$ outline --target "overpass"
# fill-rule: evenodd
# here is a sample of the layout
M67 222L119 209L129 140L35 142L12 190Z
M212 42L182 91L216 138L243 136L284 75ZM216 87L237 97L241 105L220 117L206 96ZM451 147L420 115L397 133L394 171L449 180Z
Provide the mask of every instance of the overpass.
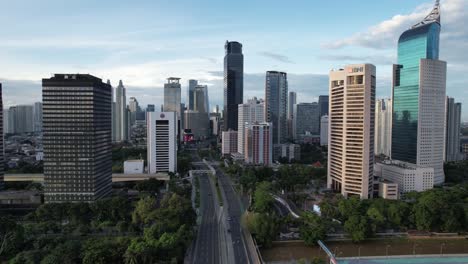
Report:
M156 174L129 174L113 173L112 176L112 182L117 182L138 181L142 181L154 178L161 181L170 181L170 176L164 173ZM44 182L44 174L4 174L4 182L22 182L27 181L40 182L40 183Z

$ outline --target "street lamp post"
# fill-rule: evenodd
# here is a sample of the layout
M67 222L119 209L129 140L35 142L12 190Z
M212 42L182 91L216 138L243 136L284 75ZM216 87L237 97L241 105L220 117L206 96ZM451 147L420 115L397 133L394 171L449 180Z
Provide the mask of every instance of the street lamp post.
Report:
M446 245L445 243L442 243L440 249L440 255L443 256L443 250Z

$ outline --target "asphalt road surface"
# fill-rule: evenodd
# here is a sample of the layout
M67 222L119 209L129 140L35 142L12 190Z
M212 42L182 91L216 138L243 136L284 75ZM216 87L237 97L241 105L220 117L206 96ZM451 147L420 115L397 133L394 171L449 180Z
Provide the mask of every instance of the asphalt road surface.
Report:
M199 228L196 241L194 259L193 263L200 264L216 264L220 263L219 240L219 234L214 201L212 189L209 182L208 176L207 174L203 174L199 176L200 182L200 204L202 219Z
M240 220L243 213L240 206L240 202L236 192L235 191L232 186L232 183L228 176L223 173L218 167L215 167L217 174L219 178L219 184L222 185L227 201L225 201L225 205L227 205L228 211L227 220L229 223L232 240L234 251L234 256L235 262L240 264L251 263L247 254L246 249L244 238L241 231Z

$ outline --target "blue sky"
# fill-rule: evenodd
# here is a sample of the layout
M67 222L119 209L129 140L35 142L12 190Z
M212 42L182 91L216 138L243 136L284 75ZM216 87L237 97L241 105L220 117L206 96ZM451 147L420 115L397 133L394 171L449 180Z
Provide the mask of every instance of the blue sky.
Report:
M162 88L166 78L172 76L181 77L185 90L188 78L195 78L209 85L211 105L222 104L222 77L224 46L225 40L237 40L243 44L245 60L245 97L264 97L264 75L266 70L279 70L288 72L291 91L297 91L301 102L315 101L319 94L327 94L328 70L350 63L370 62L377 66L378 78L377 94L381 97L391 96L391 64L396 62L396 44L399 34L426 15L433 4L433 0L329 0L325 1L295 0L289 2L272 0L266 1L239 0L235 1L160 1L114 1L0 0L0 34L0 81L4 83L4 103L8 105L28 103L40 100L41 94L40 80L58 72L70 72L89 73L104 79L110 79L114 85L121 78L127 88L127 95L136 97L144 105L151 103L158 105L162 103ZM447 93L463 103L464 120L468 121L468 77L464 73L468 55L468 0L442 0L442 27L441 59L449 62Z

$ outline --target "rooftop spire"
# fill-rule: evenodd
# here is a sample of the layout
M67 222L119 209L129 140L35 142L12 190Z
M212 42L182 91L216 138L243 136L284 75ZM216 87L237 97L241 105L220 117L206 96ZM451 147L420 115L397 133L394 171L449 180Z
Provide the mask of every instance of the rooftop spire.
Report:
M440 0L436 0L434 7L430 13L420 22L416 24L411 28L414 28L421 27L421 26L435 22L438 22L436 23L440 24L440 18L441 14L440 7Z

